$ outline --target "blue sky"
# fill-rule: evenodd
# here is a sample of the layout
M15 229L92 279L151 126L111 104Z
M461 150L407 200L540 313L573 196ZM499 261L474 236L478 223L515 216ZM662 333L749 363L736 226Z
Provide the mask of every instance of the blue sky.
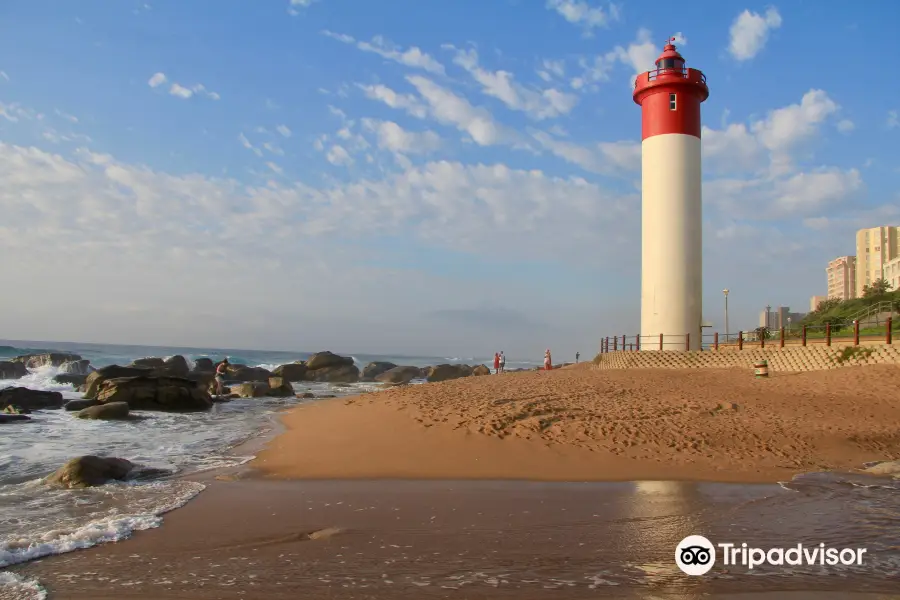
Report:
M539 355L547 345L564 355L595 352L601 336L635 332L639 326L640 262L640 109L631 101L631 77L651 67L666 37L676 35L689 65L707 74L712 94L703 106L705 318L721 325L721 288L729 287L731 328L752 327L766 303L805 311L811 295L825 293L824 265L837 255L852 253L855 228L898 223L899 88L889 76L896 58L891 25L900 21L900 8L891 3L788 2L770 5L741 2L687 3L676 11L664 2L599 3L595 0L383 1L336 0L48 1L11 1L0 6L0 252L0 280L22 292L0 298L0 324L9 338L395 352Z

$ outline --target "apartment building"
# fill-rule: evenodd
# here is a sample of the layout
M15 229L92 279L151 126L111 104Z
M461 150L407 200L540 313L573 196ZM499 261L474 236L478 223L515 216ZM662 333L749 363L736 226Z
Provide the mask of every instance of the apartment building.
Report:
M776 330L782 328L789 328L792 323L799 322L802 318L806 316L806 313L791 312L789 307L781 306L768 311L764 310L760 312L759 327L767 327L772 330Z
M891 286L890 290L893 291L900 289L900 256L885 263L884 268L884 279L886 279Z
M856 235L856 270L855 297L861 297L864 286L869 285L880 278L886 278L885 265L898 257L898 226L882 226L859 230Z
M820 303L826 300L829 296L822 296L816 295L811 297L810 302L810 312L816 311Z
M857 292L857 257L853 256L843 256L830 261L826 269L828 284L827 283L828 298L836 298L842 300L848 300L858 297ZM858 233L857 240L861 239Z

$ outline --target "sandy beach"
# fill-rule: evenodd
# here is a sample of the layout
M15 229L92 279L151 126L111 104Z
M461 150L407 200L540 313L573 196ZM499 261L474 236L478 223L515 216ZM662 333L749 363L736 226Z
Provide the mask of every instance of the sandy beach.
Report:
M271 442L253 464L267 477L314 479L380 478L439 479L519 479L553 481L699 480L711 481L776 482L801 471L858 469L864 462L900 457L900 405L894 400L900 380L900 369L890 366L772 375L767 379L757 379L747 370L691 370L599 371L586 364L550 372L529 372L467 378L438 383L403 387L347 399L312 403L294 409L283 418L288 431Z
M586 367L469 378L301 405L283 414L284 428L246 469L209 477L209 488L185 507L167 514L162 528L136 533L132 539L16 566L15 572L41 580L54 599L171 598L327 598L380 600L432 598L544 600L593 598L892 599L900 564L895 535L900 516L896 484L864 475L794 474L829 469L854 470L866 462L899 456L900 407L895 401L900 369L878 366L755 379L745 371L599 371ZM752 573L741 567L718 566L707 576L689 579L676 569L672 556L679 539L700 532L712 539L774 547L799 543L868 548L870 561L861 567L774 567Z

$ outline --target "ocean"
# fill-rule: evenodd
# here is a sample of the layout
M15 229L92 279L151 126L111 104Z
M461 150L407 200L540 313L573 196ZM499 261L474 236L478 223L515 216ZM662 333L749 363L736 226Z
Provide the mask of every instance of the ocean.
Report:
M33 412L31 423L3 425L0 431L0 568L52 554L58 554L126 538L135 531L159 526L162 514L186 503L204 489L203 484L177 477L145 482L125 482L77 491L52 490L40 481L71 458L90 454L125 458L140 466L165 469L178 476L240 464L254 457L232 455L231 449L256 436L264 435L274 427L277 412L296 403L314 401L297 398L236 399L213 407L210 412L183 414L155 412L142 413L145 419L133 422L111 422L74 419L71 413L60 410ZM227 356L231 362L267 368L308 358L312 352L260 351L256 350L133 346L62 342L37 342L0 339L0 361L20 355L53 351L74 352L98 368L112 364L127 365L137 358L182 355L190 362L202 356L218 361ZM47 366L17 380L0 380L0 387L17 386L61 392L67 400L82 397L71 385L52 381L59 369ZM389 361L401 365L424 366L445 363L486 364L487 359L479 357L439 357L383 356L357 354L352 357L360 370L371 361ZM296 391L343 396L378 390L376 385L364 383L345 385L304 382L293 384ZM0 587L18 585L10 573L0 573ZM535 366L539 363L508 360L507 369Z

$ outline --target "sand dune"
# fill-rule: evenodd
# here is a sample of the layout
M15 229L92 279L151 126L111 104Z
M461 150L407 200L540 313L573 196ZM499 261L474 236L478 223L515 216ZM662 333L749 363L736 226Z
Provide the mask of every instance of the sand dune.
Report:
M573 480L675 479L733 481L773 481L801 471L858 468L866 461L900 457L900 402L896 401L900 370L895 366L870 366L849 369L793 374L775 373L768 379L754 379L750 370L640 370L604 371L582 368L476 377L395 389L348 399L313 403L294 409L283 418L289 431L272 441L254 464L266 476L285 478L421 478Z

